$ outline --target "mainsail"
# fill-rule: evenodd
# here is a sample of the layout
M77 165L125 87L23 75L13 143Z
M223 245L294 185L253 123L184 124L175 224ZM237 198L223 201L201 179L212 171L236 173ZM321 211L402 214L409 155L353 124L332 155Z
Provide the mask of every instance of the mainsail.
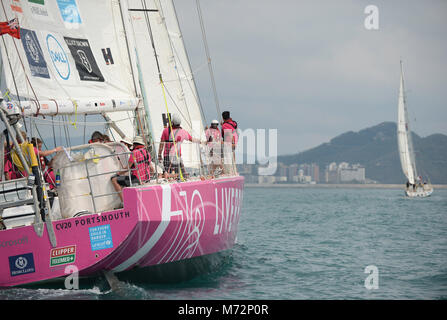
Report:
M189 62L186 53L174 7L171 0L129 0L127 4L131 20L137 55L137 61L143 94L147 99L147 108L150 112L149 120L152 130L153 138L158 146L163 129L169 125L169 116L175 113L181 117L183 128L190 132L193 137L204 139L204 123L201 108ZM200 152L197 146L184 142L182 149L182 158L186 167L198 168L200 164Z
M415 161L409 124L405 98L404 87L404 79L403 75L402 64L401 65L401 73L399 94L398 105L398 118L397 127L398 143L399 153L402 169L410 184L415 184L417 175Z
M3 1L0 10L0 20L5 22L17 17L20 28L20 40L4 35L1 41L1 52L2 64L0 90L5 101L2 106L11 113L14 109L25 115L38 114L48 115L63 114L98 114L110 111L134 111L139 104L139 99L133 73L132 63L126 43L126 36L119 1L60 0L50 1L11 1ZM123 126L127 134L133 136L133 126Z

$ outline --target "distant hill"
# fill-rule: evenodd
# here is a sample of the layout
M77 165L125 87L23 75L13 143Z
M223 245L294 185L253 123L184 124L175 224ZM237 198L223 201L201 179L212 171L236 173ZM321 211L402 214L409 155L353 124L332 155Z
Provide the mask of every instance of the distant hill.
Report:
M347 162L353 164L358 163L365 166L367 178L383 183L402 183L406 181L401 169L397 146L397 133L396 123L390 122L386 122L357 132L349 131L334 138L328 143L324 143L316 147L294 155L279 156L277 161L289 165L295 163L317 163L320 167L320 171L324 171L325 167L332 162ZM447 136L442 134L435 134L422 138L413 132L412 134L418 172L421 176L428 177L433 184L447 184Z

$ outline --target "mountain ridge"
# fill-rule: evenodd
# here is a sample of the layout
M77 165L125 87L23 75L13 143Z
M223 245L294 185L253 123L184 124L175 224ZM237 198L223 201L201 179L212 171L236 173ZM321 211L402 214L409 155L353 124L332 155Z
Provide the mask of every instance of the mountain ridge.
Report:
M383 122L377 125L363 129L357 132L348 131L333 138L329 141L318 146L296 154L279 156L277 161L289 165L295 163L315 163L319 165L320 171L324 171L327 165L333 162L347 162L353 164L358 163L365 166L366 177L381 183L404 183L406 179L402 172L398 151L397 140L397 127L395 122ZM412 135L418 173L435 184L447 184L447 136L439 133L432 134L426 137L421 137L412 131Z

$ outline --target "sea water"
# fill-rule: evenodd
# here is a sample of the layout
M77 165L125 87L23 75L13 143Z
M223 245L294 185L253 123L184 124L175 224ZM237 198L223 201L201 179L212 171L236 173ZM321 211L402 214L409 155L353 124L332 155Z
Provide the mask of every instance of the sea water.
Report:
M135 283L119 281L112 290L103 277L77 291L60 288L16 288L0 290L0 300L18 299L103 300L125 299L144 300L213 299L285 299L447 299L447 189L435 190L431 197L420 199L410 199L405 197L402 189L327 188L310 187L306 188L245 188L244 197L236 245L210 272L181 283L165 284Z

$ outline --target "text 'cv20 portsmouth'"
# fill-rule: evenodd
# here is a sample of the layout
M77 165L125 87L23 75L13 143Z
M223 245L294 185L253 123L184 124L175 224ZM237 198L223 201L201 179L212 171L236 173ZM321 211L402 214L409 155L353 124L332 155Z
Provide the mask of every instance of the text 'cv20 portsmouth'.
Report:
M172 270L172 266L217 256L230 250L235 243L243 195L244 178L238 175L234 161L234 139L210 141L205 134L205 120L182 38L173 2L166 0L139 1L134 0L108 1L75 0L25 1L2 0L0 9L1 55L1 102L0 115L4 129L0 138L4 146L0 159L3 168L0 188L0 288L65 279L68 266L76 267L80 277L114 274L118 276L136 272L143 275L155 268L161 275L164 267ZM93 131L93 126L100 126L103 130Z

